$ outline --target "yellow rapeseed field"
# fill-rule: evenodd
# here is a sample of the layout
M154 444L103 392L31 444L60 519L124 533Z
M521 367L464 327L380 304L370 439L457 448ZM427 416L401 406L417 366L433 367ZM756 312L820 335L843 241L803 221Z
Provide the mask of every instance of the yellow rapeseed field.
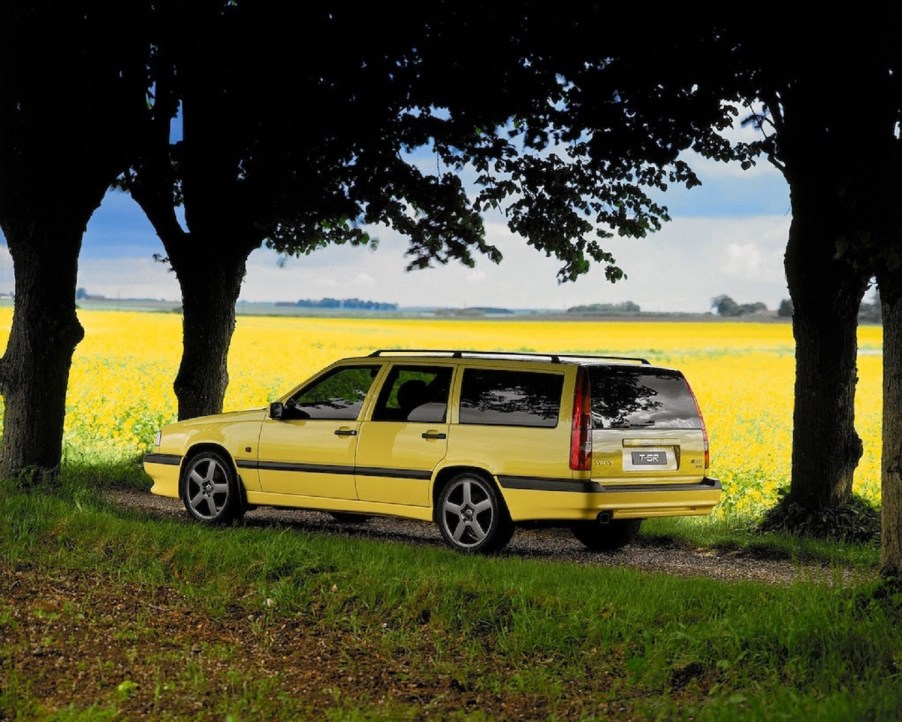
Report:
M704 411L711 442L713 473L724 481L725 495L719 514L757 515L774 502L778 488L789 483L794 367L791 325L780 323L676 322L672 323L520 320L353 319L240 316L230 355L230 384L225 405L227 410L262 406L333 360L382 348L455 348L637 355L684 370ZM65 445L68 458L134 458L147 451L156 427L177 417L172 385L181 353L181 317L176 314L80 310L79 316L87 335L75 352L68 395ZM859 333L859 381L856 419L866 450L856 476L856 492L876 501L879 496L880 401L882 333L879 327L862 327ZM0 340L8 335L13 310L0 307Z

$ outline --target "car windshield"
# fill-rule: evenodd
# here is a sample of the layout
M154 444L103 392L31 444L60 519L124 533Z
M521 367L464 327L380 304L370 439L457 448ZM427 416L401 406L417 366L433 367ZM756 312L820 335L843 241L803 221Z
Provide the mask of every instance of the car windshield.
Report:
M657 429L702 428L696 404L685 378L678 371L629 367L589 367L591 386L593 424L595 428L607 429L626 428L652 428Z

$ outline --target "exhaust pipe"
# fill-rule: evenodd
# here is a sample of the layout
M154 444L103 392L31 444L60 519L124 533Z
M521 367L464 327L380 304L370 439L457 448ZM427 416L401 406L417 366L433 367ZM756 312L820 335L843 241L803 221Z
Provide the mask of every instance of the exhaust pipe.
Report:
M601 525L605 525L611 522L612 517L612 513L609 511L602 511L598 513L596 518L598 523Z

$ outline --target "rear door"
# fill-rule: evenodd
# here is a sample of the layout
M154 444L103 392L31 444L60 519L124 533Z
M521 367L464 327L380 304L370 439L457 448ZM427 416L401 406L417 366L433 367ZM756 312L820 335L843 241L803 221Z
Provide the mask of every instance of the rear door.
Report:
M593 467L592 478L606 485L648 483L694 483L703 479L706 469L706 440L703 422L688 384L680 372L668 369L626 366L589 366L591 386L593 425L592 439Z
M453 365L396 364L389 370L369 419L361 424L357 448L356 469L357 493L360 500L418 506L431 506L430 483L433 470L446 454L449 428L448 401L454 369Z

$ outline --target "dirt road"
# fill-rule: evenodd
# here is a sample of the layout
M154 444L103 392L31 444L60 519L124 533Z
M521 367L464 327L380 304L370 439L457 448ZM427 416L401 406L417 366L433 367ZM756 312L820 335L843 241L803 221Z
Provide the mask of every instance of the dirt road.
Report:
M803 563L763 557L744 552L716 552L709 549L695 549L639 539L636 543L616 552L602 553L588 551L565 529L518 529L504 554L508 556L604 566L625 567L677 575L706 577L730 581L753 580L776 584L790 584L797 579L820 580L826 583L849 583L867 576L867 572L850 569L836 570L821 564ZM344 535L402 543L442 546L438 529L432 524L405 520L373 517L361 523L341 523L324 513L308 511L260 508L246 514L245 524L257 526L277 525L305 532ZM142 510L152 515L189 520L180 501L140 492L116 490L111 492L111 500L120 507Z

